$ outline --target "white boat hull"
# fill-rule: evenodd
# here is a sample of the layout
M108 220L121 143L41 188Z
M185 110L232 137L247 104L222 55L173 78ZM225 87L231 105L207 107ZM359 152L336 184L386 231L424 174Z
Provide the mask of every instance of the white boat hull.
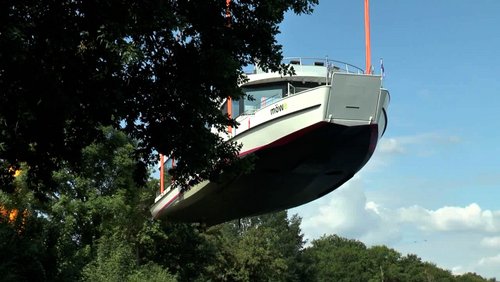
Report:
M255 168L251 173L227 179L219 183L205 181L183 193L176 187L158 198L151 211L155 218L164 217L170 220L188 222L201 222L211 225L238 218L260 214L294 207L316 199L332 191L350 179L370 158L387 124L386 110L389 100L388 92L380 88L380 77L374 76L343 74L335 74L330 85L319 86L282 99L263 108L251 115L238 117L239 127L229 136L232 140L242 144L241 156L255 155Z

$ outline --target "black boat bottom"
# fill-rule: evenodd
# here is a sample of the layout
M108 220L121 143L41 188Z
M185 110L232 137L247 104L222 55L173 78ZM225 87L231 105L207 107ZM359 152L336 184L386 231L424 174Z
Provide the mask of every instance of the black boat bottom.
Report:
M251 153L256 156L254 171L240 176L227 183L221 184L210 182L198 192L185 199L181 196L180 201L159 216L168 220L184 222L197 222L204 223L209 226L239 218L267 213L299 206L323 196L334 190L350 179L357 172L363 167L372 155L378 140L378 128L377 124L356 126L346 126L325 122L321 122L284 137Z

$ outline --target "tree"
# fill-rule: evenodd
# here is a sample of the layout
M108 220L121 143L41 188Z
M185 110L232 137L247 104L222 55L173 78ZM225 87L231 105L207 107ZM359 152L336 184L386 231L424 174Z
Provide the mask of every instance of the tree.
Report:
M157 181L151 185L137 185L133 179L138 159L134 152L135 144L122 132L104 127L102 140L83 149L82 155L83 159L78 170L65 166L53 174L53 180L59 192L53 194L44 202L38 201L26 186L28 168L23 169L23 174L15 180L15 189L13 193L0 192L0 205L7 207L14 206L26 212L14 222L0 220L0 234L1 238L0 251L3 255L0 264L5 279L37 281L77 281L83 278L102 281L136 279L150 275L153 280L172 276L166 267L160 268L154 259L146 257L147 252L142 249L144 237L154 232L158 222L152 221L149 212L149 207L157 185Z
M220 251L210 239L211 236L202 232L198 226L191 224L186 224L152 221L145 224L147 227L142 230L139 235L139 245L142 261L155 263L169 270L169 272L176 275L180 281L206 281L207 269L210 265L214 264Z
M459 282L475 282L488 281L495 282L496 280L497 279L493 278L487 280L481 276L475 273L468 272L468 273L463 274L456 277L456 281Z
M26 173L22 172L17 176L12 184L13 190L10 194L0 191L0 206L10 211L14 210L17 211L17 216L12 218L0 216L0 272L2 281L44 281L49 280L56 271L56 266L54 263L55 257L47 246L47 242L51 240L46 228L44 218L39 216L40 205L34 197L32 192L26 187Z
M343 238L336 235L328 235L312 241L312 246L306 249L304 253L310 264L309 273L312 281L368 281L370 278L369 267L366 252L366 246L360 241Z
M133 179L138 159L134 152L137 144L120 131L109 128L103 128L104 139L83 149L83 163L77 170L72 170L67 167L57 172L54 177L61 193L54 201L49 212L48 219L57 240L53 249L57 252L57 260L59 272L57 279L68 281L83 279L89 281L149 280L168 281L174 279L174 274L182 281L190 281L198 279L204 272L199 270L210 263L215 252L196 226L185 224L174 224L152 220L149 208L158 186L158 180L151 180L145 185L137 185Z
M369 262L369 269L366 271L370 272L371 277L371 281L411 281L411 278L407 277L404 277L403 271L401 263L401 254L398 252L385 246L374 246L367 249L367 259Z
M27 223L28 227L20 232L17 226L13 226L4 222L0 222L0 273L2 273L0 280L5 281L46 281L48 276L50 276L52 271L50 263L51 256L47 251L44 244L44 236L42 226L37 219L30 217Z
M300 217L294 216L289 219L285 210L275 213L242 219L211 227L207 232L210 240L218 251L216 259L207 269L207 280L224 281L301 281L302 268L299 263L299 259L304 242L300 229Z
M98 246L96 259L95 259L83 268L83 276L85 281L101 281L105 282L110 281L162 281L177 281L175 276L169 273L166 268L151 262L141 265L136 264L136 260L135 253L131 245L127 242L120 241L120 238L111 238L106 236L101 238Z
M58 192L51 197L45 212L48 227L54 239L54 243L51 247L57 257L58 269L57 278L64 280L76 280L80 277L82 268L94 258L101 238L117 238L134 246L137 234L142 227L144 221L150 217L145 211L141 210L141 198L142 194L153 191L147 191L145 186L136 185L133 176L138 161L134 156L134 143L129 140L124 133L108 128L102 129L104 138L101 142L92 144L82 150L82 161L80 167L76 170L67 165L52 175Z
M7 209L14 207L23 212L14 221L0 215L0 270L3 281L163 281L272 281L488 281L478 275L468 274L455 277L448 271L439 268L412 254L404 256L392 249L382 246L367 247L361 242L332 235L324 236L312 242L311 246L304 248L304 241L300 228L300 218L296 216L289 217L285 211L238 220L205 229L195 224L176 224L151 220L148 209L157 181L153 180L146 185L138 186L133 179L137 157L134 153L135 145L124 133L106 127L103 131L104 139L85 148L82 153L83 161L81 167L76 171L66 166L54 174L54 180L60 193L56 194L47 202L38 201L26 186L27 174L23 173L14 181L14 193L0 192L0 204Z
M418 256L411 254L403 256L398 252L385 246L375 246L368 248L362 243L358 241L344 238L334 235L326 235L318 239L313 241L311 246L307 248L303 252L308 266L306 273L309 281L372 281L372 282L383 281L490 281L478 275L469 273L457 276L453 276L449 270L445 270L438 267L432 263L422 261Z
M304 266L301 259L302 255L302 252L305 242L300 226L302 219L297 214L293 215L289 218L287 211L282 211L261 216L262 220L261 227L265 227L270 228L271 232L276 235L276 239L274 246L281 254L284 260L286 266L286 270L281 277L282 280L287 281L304 281L303 273L304 271Z
M244 95L237 85L244 79L242 67L258 62L265 69L279 70L282 48L277 43L275 37L279 32L278 24L282 21L286 11L292 10L296 13L310 13L318 0L231 1L228 14L225 0L164 1L72 1L18 1L8 0L0 3L0 126L0 153L2 189L6 189L13 178L7 169L25 162L30 168L30 185L43 199L44 193L55 189L51 181L52 172L64 165L78 166L81 149L102 138L99 126L110 126L123 129L139 141L137 152L145 164L155 159L154 151L175 155L178 161L175 172L178 180L186 180L189 175L197 175L201 178L213 177L236 158L237 144L226 143L217 135L211 132L211 127L223 132L227 125L235 125L234 121L220 111L220 103L227 97L238 99Z

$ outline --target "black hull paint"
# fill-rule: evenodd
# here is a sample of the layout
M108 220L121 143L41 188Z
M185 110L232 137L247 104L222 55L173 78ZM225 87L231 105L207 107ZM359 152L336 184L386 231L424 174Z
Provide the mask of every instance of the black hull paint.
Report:
M185 200L181 201L169 210L164 216L167 220L186 222L201 222L209 226L231 220L295 207L306 203L325 195L334 190L350 179L357 172L363 167L372 155L378 140L378 125L344 126L326 122L321 122L278 140L252 153L257 157L255 161L255 168L250 174L242 175L224 185L210 183L204 188L205 192L197 201L196 194Z

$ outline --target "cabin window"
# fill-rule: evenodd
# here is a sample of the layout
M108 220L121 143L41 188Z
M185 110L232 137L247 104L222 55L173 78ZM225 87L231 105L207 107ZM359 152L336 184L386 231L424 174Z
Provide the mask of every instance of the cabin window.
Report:
M251 101L248 97L244 99L232 101L232 114L233 118L245 114L251 114L260 109L274 103L285 96L297 94L305 90L313 88L323 84L319 84L316 82L284 82L271 84L243 87L244 93L251 97ZM221 110L225 113L227 113L227 106L225 103Z
M250 114L261 108L271 104L275 102L279 99L283 97L285 85L281 84L276 85L271 85L255 87L246 87L242 90L253 99L251 101L248 97L240 102L240 106L241 114Z

